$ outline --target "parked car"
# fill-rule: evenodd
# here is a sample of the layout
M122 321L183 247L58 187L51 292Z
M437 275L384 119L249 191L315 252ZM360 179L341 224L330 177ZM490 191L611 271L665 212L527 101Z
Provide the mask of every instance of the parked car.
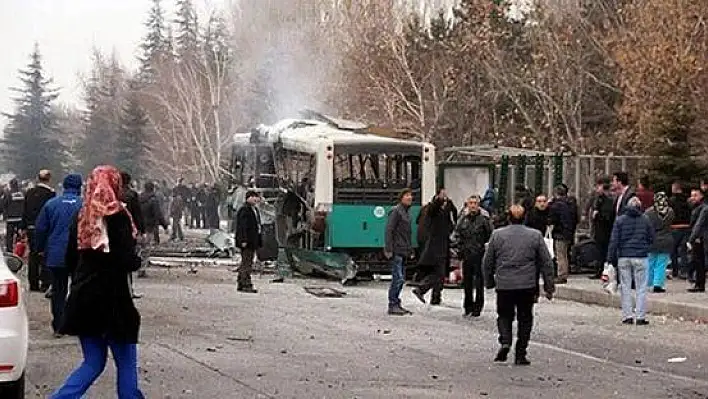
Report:
M16 274L21 270L24 264L22 259L14 255L5 253L0 259L0 398L7 399L25 398L25 370L28 348L28 319L23 288L20 280Z

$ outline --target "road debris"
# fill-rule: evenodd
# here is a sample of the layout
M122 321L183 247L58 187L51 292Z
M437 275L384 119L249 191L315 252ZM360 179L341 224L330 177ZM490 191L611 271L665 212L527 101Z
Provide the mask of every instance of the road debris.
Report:
M317 297L340 298L345 296L346 292L329 287L311 286L303 287L305 291Z

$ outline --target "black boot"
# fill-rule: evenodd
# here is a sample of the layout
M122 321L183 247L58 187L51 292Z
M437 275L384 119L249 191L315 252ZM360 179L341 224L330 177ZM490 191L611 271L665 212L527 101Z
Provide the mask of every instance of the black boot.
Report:
M510 351L510 346L506 345L503 345L499 350L495 358L494 359L495 362L506 362Z
M521 349L517 347L515 355L515 362L513 362L517 365L521 365L523 366L530 365L530 361L527 359L526 354L526 349Z

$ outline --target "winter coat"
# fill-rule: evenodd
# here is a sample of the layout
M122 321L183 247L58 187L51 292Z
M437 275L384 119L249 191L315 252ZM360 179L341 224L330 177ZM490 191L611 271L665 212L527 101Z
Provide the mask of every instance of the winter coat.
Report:
M673 210L669 208L667 213L663 217L651 206L645 213L649 219L655 231L655 238L653 243L649 250L650 252L659 253L670 253L673 251L674 243L671 225L674 219L674 214Z
M568 242L572 242L574 239L574 235L576 223L574 217L577 214L574 214L568 202L567 197L558 197L552 201L549 207L549 215L550 223L553 227L552 234L552 238L556 240L562 240Z
M613 207L613 201L612 197L605 193L601 193L596 196L592 209L593 213L597 212L592 220L593 226L593 238L598 244L609 243L613 225L613 216L614 212Z
M613 224L624 212L630 199L637 196L634 191L631 187L627 187L627 189L624 195L618 195L614 198L613 205ZM618 201L622 201L618 205ZM652 200L653 203L653 197Z
M183 198L179 195L174 197L171 203L170 210L170 217L177 219L181 219L183 216L185 206L185 202Z
M449 254L450 228L450 213L443 208L444 202L435 199L430 205L426 217L422 220L426 233L426 241L419 260L418 265L426 267L435 266L446 265Z
M36 187L29 189L26 194L22 214L22 228L29 228L34 227L41 210L46 203L51 199L57 197L54 189L40 182Z
M674 218L673 225L690 225L691 213L691 207L688 201L688 196L682 193L676 193L671 196L669 200L670 205L674 212Z
M123 195L122 202L126 204L126 208L131 215L133 220L134 225L140 234L145 234L145 225L143 217L138 193L134 190L129 187L124 187L123 191Z
M485 246L489 239L493 230L490 219L484 216L480 211L474 214L467 213L462 216L458 221L455 231L458 243L458 248L461 254L464 259L483 255Z
M242 249L246 249L257 250L261 248L263 244L262 239L262 232L260 212L257 207L253 206L247 203L239 208L236 218L235 233L236 245Z
M695 243L699 240L705 243L708 236L708 206L705 202L698 205L693 209L691 217L691 226L692 230L689 239L689 243Z
M384 250L385 252L404 257L408 256L412 248L411 241L412 231L411 220L409 212L409 208L400 204L390 210L385 231Z
M542 234L537 230L518 224L511 225L495 230L492 234L483 259L483 268L486 288L495 288L499 290L515 290L537 288L539 274L543 279L545 292L554 292L553 273L553 263Z
M81 208L82 202L79 191L75 190L65 189L64 195L50 199L41 210L36 222L36 238L38 251L44 252L46 266L50 268L63 268L65 265L65 259L69 238L69 231L75 217Z
M545 210L541 210L533 206L526 215L525 219L524 224L530 228L537 230L545 235L549 222L550 211L547 207Z
M105 218L107 229L110 251L106 252L91 249L79 251L77 236L77 218L75 217L70 230L66 259L66 265L73 273L70 293L65 307L63 324L58 332L69 335L92 337L102 337L120 343L137 344L140 325L140 315L134 305L129 282L129 274L139 268L141 260L136 251L136 241L133 237L131 224L127 213L122 212Z
M163 213L161 205L155 193L153 192L143 192L139 198L142 217L146 232L152 232L160 226L162 226L166 229L168 225Z
M619 217L615 223L612 230L607 258L607 262L617 265L618 258L647 258L649 250L655 239L655 230L648 217L641 212L638 208L627 207L624 214Z
M5 192L2 201L2 207L6 223L7 222L21 224L23 217L24 203L26 198L24 193L20 189L16 189Z

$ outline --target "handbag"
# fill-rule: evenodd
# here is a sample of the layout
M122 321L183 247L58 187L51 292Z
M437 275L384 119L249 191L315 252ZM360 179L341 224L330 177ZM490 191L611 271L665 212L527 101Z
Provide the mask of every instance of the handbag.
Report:
M552 259L555 258L554 247L554 241L551 235L551 229L549 226L546 230L546 232L544 237L544 241L551 257Z

